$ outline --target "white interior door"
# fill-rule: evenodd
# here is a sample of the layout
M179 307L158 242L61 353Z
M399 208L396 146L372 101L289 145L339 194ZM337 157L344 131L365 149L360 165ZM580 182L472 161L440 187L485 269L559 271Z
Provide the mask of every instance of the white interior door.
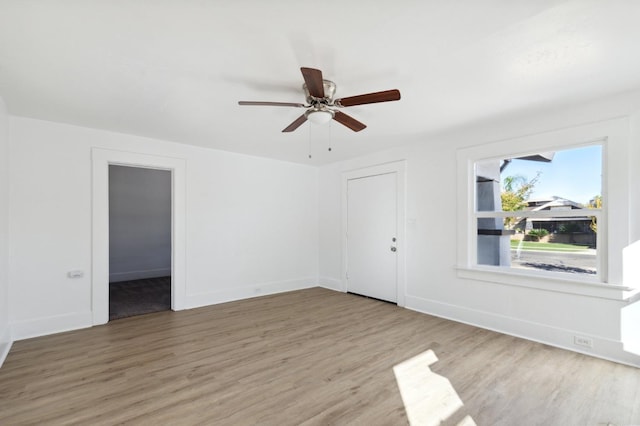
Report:
M397 173L394 172L348 180L347 193L347 291L397 303L397 254L396 250L397 224Z

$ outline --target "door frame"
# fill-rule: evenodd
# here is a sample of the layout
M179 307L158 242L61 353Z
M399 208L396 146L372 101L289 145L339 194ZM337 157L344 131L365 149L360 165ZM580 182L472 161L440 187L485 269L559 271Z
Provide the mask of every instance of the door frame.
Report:
M171 310L185 309L186 303L185 235L186 201L185 197L186 181L186 163L184 159L97 148L92 148L91 154L92 158L92 274L91 278L92 292L92 325L106 324L109 319L109 186L108 171L110 165L166 170L171 171L171 215L171 232L172 236L171 251Z
M342 222L341 226L342 246L341 285L341 291L347 292L347 278L348 254L347 247L348 241L347 237L348 225L348 184L349 180L369 177L383 174L396 173L396 202L397 214L396 218L397 240L397 262L396 277L397 305L405 307L406 289L405 274L406 268L406 244L405 240L406 232L405 226L406 222L405 218L406 212L405 202L406 198L406 160L402 160L346 171L342 173L341 185L342 195Z

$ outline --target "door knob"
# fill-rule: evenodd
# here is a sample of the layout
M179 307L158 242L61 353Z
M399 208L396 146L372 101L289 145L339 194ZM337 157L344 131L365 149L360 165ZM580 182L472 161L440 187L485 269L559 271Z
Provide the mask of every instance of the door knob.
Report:
M393 246L391 246L390 249L392 252L396 252L397 250L397 248Z

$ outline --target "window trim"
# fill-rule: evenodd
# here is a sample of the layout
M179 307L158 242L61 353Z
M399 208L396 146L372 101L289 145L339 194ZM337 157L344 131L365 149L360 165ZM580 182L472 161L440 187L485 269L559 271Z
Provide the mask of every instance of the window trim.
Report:
M628 165L626 161L628 149L628 118L619 118L606 121L516 138L491 142L459 149L457 153L458 170L457 241L457 268L459 277L503 284L523 285L526 281L526 286L557 291L585 294L594 286L605 291L612 290L622 293L633 289L622 285L622 249L629 243L627 230L629 222L628 201ZM597 238L599 261L597 277L577 276L559 272L523 270L476 264L477 256L477 217L513 216L513 212L476 212L475 163L484 160L519 156L536 151L558 151L596 145L602 145L602 185L603 209L594 209L591 215L598 217L599 228ZM553 212L553 216L575 216L560 210ZM536 212L532 215L543 217L552 213ZM620 253L619 257L608 255L613 252ZM551 280L555 286L547 285Z
M475 164L479 162L510 157L519 157L536 154L533 150L525 152L508 152L497 158L483 158L474 161L472 166L473 182L472 188L474 202L470 213L473 217L470 231L476 238L476 243L471 244L471 254L470 265L473 269L492 270L496 272L508 271L517 275L529 275L543 278L547 277L562 281L575 281L587 283L607 283L606 251L600 247L605 240L607 225L603 218L605 209L594 209L589 211L589 216L596 216L599 226L599 231L596 235L596 246L598 247L596 272L595 276L569 274L562 272L529 270L510 267L477 264L477 218L501 218L517 216L530 218L561 217L573 218L586 216L584 210L548 210L515 212L509 211L477 211L476 171ZM606 206L607 199L603 182L606 175L605 157L607 138L605 137L583 143L556 146L553 151L565 151L594 146L600 146L602 150L601 160L602 164L601 193L603 200L603 205Z

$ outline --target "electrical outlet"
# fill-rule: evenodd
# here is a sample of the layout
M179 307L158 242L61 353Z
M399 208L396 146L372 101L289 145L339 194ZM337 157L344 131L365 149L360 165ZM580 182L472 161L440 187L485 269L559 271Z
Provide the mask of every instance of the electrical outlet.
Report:
M591 338L580 336L574 336L574 344L578 346L581 346L591 348L593 347L593 341Z
M72 270L67 273L67 276L70 278L79 278L83 277L84 273L82 270Z

